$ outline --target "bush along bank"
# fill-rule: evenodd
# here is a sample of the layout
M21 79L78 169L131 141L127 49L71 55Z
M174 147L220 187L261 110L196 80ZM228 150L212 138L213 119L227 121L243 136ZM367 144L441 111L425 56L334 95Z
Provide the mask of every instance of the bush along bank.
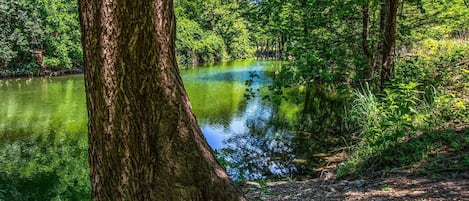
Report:
M355 91L355 98L348 114L348 121L357 128L356 134L357 140L350 150L350 158L337 170L338 176L357 176L370 171L391 170L397 168L409 168L420 173L428 174L435 176L443 170L451 171L455 174L465 172L469 166L469 47L469 41L457 40L430 40L423 41L407 54L396 62L396 76L391 86L378 95L373 94L368 86Z

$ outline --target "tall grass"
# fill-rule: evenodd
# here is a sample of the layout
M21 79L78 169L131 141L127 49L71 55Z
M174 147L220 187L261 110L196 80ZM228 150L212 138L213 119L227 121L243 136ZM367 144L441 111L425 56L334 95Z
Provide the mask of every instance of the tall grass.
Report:
M352 106L347 113L348 124L356 126L356 133L357 139L351 149L349 158L344 165L338 168L337 176L358 175L367 170L373 170L406 165L445 156L441 154L466 154L469 149L469 83L469 41L437 41L429 40L421 43L405 57L400 59L396 64L396 76L391 86L380 94L373 93L367 85L362 89L355 91ZM466 155L464 160L469 160Z
M394 163L394 157L387 154L389 149L407 138L411 138L419 128L428 127L433 105L428 103L423 92L418 90L419 84L411 82L406 84L395 84L392 88L385 90L385 93L378 97L371 91L367 84L362 90L355 90L354 94L355 98L351 108L348 112L348 121L357 126L358 130L356 134L359 140L354 146L352 150L351 156L344 166L339 170L338 175L354 173L358 174L362 172L366 169L371 169Z

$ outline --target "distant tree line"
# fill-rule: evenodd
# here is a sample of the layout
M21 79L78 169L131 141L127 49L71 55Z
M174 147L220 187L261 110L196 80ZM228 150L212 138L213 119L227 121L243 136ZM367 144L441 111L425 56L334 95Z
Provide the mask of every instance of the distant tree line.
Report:
M0 0L0 75L18 75L42 73L47 73L59 70L77 68L81 69L83 65L83 55L80 43L81 36L78 18L78 7L75 0ZM175 0L175 11L177 18L177 50L178 62L180 66L251 57L255 54L251 44L251 35L247 27L247 20L241 14L242 9L237 1L207 0Z
M248 20L242 16L245 8L239 3L243 1L227 0L175 0L175 10L177 18L177 36L176 47L179 64L194 64L252 57L255 54L251 44L251 34L248 28Z
M80 29L78 19L78 12L77 3L73 1L41 0L0 0L0 72L7 74L23 74L43 72L52 69L69 69L73 67L81 67L83 58L80 42Z
M280 72L286 80L277 79L281 85L309 85L320 82L362 83L366 82L375 83L377 87L389 81L395 75L394 60L406 49L426 37L438 39L451 37L467 39L469 18L467 12L466 1L388 0L349 0L343 1L287 0L174 0L177 29L176 52L178 62L181 66L252 57L285 59L291 61L289 67ZM0 0L0 74L18 74L47 72L62 69L82 68L83 56L80 43L80 33L78 19L78 8L74 0Z

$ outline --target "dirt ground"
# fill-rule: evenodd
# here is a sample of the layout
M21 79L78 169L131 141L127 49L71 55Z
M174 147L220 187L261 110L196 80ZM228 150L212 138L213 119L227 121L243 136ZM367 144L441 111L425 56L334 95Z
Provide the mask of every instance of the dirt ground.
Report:
M468 172L451 176L451 174L441 176L434 179L430 179L424 176L417 176L396 174L378 178L366 178L355 180L316 179L301 181L290 181L274 182L268 183L262 186L254 182L247 182L243 188L247 198L252 201L260 200L267 201L279 201L338 200L372 200L377 201L400 200L423 200L427 201L440 200L452 200L469 201L469 169Z

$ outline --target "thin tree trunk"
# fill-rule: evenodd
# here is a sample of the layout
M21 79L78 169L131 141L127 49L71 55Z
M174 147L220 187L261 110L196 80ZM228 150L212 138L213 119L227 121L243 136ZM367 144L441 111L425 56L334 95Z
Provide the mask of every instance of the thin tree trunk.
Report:
M369 2L365 1L362 7L362 49L364 57L365 57L368 64L365 68L363 72L364 72L364 75L363 75L365 79L371 79L373 74L373 66L372 55L368 44L369 42L369 23L370 19L369 12Z
M312 90L312 84L310 80L314 80L313 79L312 77L307 77L306 87L304 101L303 111L302 120L306 122L309 118L310 113ZM303 13L302 18L303 28L304 40L303 42L305 43L304 47L308 48L309 42L308 36L309 30L308 22L307 5L307 0L301 0L301 5L303 8ZM308 59L306 59L306 68L311 68L310 63Z
M271 56L272 58L276 58L276 53L277 51L276 49L277 45L276 47L276 42L275 37L272 37L271 45L272 49L271 52Z
M286 40L287 42L286 35L283 31L282 33L281 38L281 52L280 50L281 58L284 59L285 59L287 54L286 51L287 53Z
M256 58L259 59L260 57L260 49L259 46L260 48L259 42L258 40L256 43Z
M264 36L263 44L262 57L265 58L267 57L268 46L268 42L266 41L269 40L265 37Z
M399 14L399 18L401 18L403 15L404 14L404 10L405 0L401 0L401 2L399 6L400 8Z
M381 81L380 86L381 90L385 88L386 83L388 83L394 75L393 65L395 54L394 55L396 40L397 14L398 6L398 0L385 0L382 6L381 15L382 19L381 20L382 24L381 25L382 35L381 58Z
M277 38L277 59L280 59L281 55L281 49L282 51L281 43L282 39L281 41L281 32Z
M195 119L177 67L175 55L175 19L172 0L153 0L145 1L123 0L80 0L79 3L85 64L85 79L89 120L89 161L91 168L92 194L93 200L99 201L138 200L245 200L231 181L209 147Z

